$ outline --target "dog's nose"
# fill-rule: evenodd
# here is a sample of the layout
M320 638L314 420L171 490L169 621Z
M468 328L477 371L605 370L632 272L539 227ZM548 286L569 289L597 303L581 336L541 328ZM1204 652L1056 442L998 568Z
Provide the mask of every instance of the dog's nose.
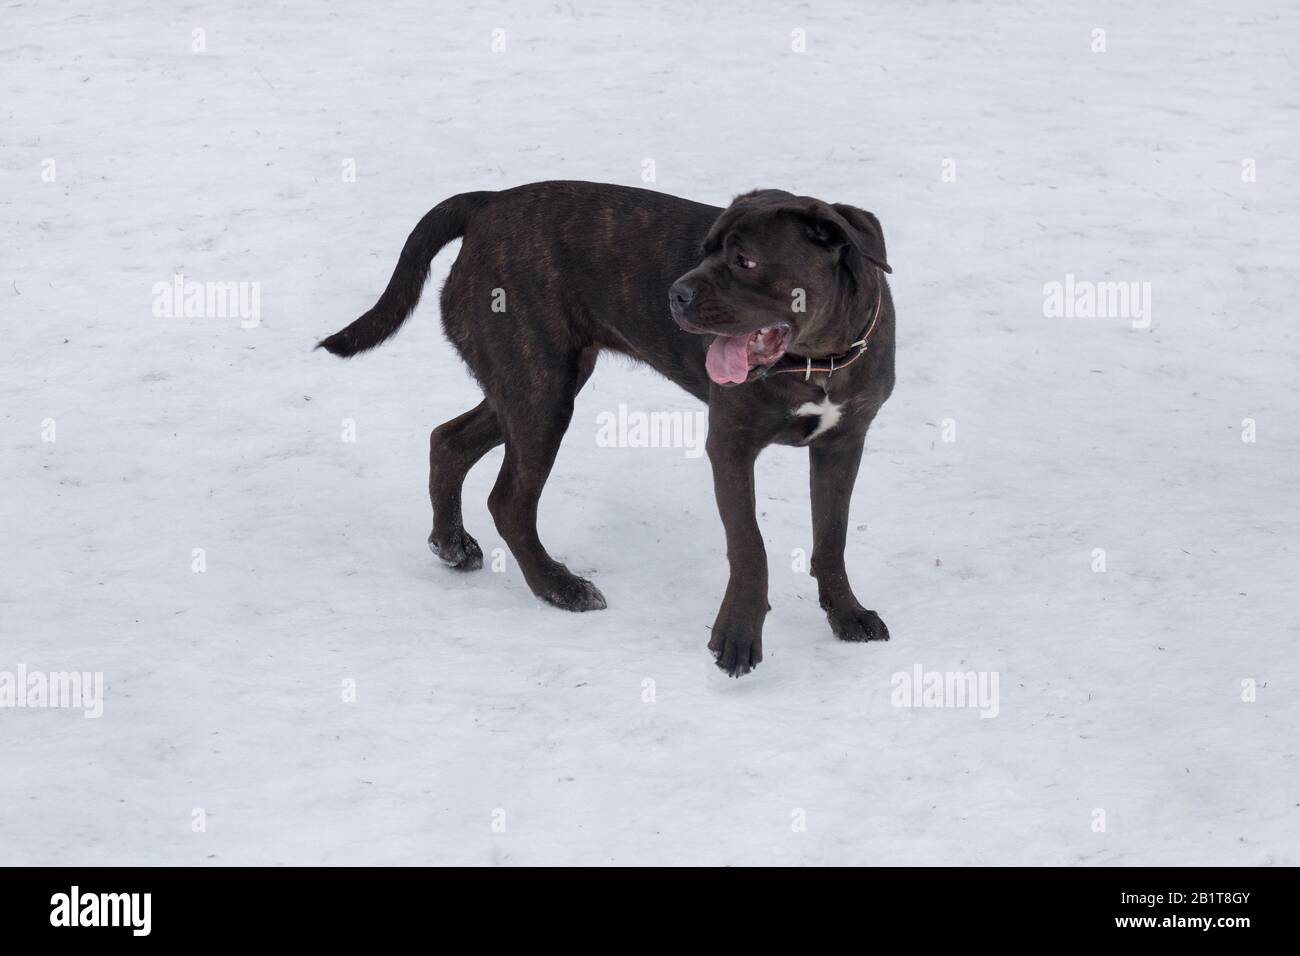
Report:
M669 291L670 304L679 309L682 309L690 305L694 297L694 290L688 285L680 281L673 284Z

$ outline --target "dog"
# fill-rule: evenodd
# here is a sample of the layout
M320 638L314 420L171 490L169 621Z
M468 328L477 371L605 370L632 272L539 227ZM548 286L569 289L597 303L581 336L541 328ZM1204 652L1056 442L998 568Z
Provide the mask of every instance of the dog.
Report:
M568 180L456 195L430 210L409 235L385 291L372 309L318 346L346 358L376 347L395 333L416 307L436 252L456 238L464 241L440 295L444 331L484 391L481 404L435 429L430 436L431 549L444 564L466 571L482 567L482 549L462 525L461 493L466 472L489 450L504 442L504 461L488 500L489 511L534 594L552 605L575 612L606 608L601 591L548 555L535 526L539 499L573 412L575 397L591 375L600 351L619 353L644 363L709 405L708 451L731 574L708 644L718 666L733 677L748 673L762 660L762 632L768 604L768 562L756 515L754 466L761 449L772 443L807 447L809 453L813 539L811 568L831 629L841 641L888 640L886 624L855 597L844 562L849 507L868 428L894 387L895 318L883 232L875 214L770 188L742 194L725 209L642 189Z

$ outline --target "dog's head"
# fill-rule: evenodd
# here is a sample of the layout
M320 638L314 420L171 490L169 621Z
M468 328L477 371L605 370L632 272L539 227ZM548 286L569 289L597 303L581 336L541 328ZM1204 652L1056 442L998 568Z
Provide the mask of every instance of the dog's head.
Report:
M717 219L702 242L702 262L679 278L669 290L670 309L675 322L686 331L715 336L705 359L709 377L718 384L738 384L760 378L787 350L812 357L842 352L862 329L883 280L878 271L889 272L880 223L872 213L844 204L832 204L778 190L759 190L738 197Z

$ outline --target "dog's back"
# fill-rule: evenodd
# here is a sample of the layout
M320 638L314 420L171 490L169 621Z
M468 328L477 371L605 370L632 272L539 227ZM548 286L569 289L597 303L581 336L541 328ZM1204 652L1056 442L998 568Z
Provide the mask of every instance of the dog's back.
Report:
M515 358L531 362L553 360L559 352L612 349L642 360L698 396L708 393L699 340L674 328L666 307L666 291L674 279L698 260L700 241L721 209L639 188L556 180L496 192L464 193L448 199L426 214L407 239L387 288L373 307L350 325L319 344L333 354L348 357L375 347L393 335L416 308L436 252L458 237L465 239L441 294L442 320L447 335L482 384L515 374ZM498 359L510 352L509 368Z

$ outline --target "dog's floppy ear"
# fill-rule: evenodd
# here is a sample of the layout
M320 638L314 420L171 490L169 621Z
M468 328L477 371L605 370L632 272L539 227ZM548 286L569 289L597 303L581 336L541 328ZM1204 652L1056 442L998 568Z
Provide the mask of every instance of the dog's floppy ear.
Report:
M817 202L803 211L810 238L818 244L847 247L849 253L845 260L855 280L861 282L864 260L877 266L887 273L893 273L887 261L883 234L878 220L872 213L846 204L829 205Z
M873 213L845 204L835 204L831 207L842 216L852 227L857 236L856 246L860 254L887 273L893 273L887 261L883 231L878 219Z

